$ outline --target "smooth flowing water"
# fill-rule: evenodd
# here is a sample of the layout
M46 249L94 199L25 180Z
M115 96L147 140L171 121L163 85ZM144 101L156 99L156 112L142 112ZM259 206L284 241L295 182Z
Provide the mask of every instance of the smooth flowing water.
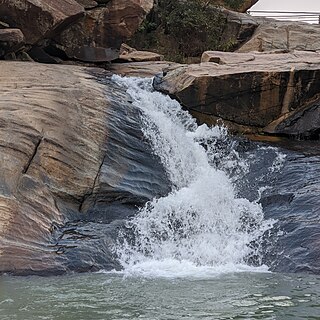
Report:
M153 199L140 208L137 214L126 223L113 250L123 268L121 272L104 272L89 274L76 274L46 278L1 276L0 281L0 320L60 319L64 320L163 319L320 319L320 277L303 274L270 273L269 268L271 263L277 267L277 261L282 261L280 269L291 263L292 270L308 258L317 259L317 250L310 256L301 251L300 240L308 239L295 214L295 209L300 214L304 209L296 206L293 211L289 203L301 203L299 195L317 194L317 185L303 193L304 183L297 195L290 177L298 179L314 177L318 171L318 158L310 163L299 157L286 167L288 178L280 185L285 194L273 195L274 177L280 176L287 156L274 147L241 144L229 136L224 128L199 126L179 104L168 97L152 90L151 80L121 78L116 76L111 79L130 94L134 107L140 110L144 138L151 146L155 157L162 163L170 183L170 190L167 195ZM284 222L293 220L300 225L287 224L284 237L287 241L280 242L283 235L282 226L273 216L281 218L281 213L286 213ZM314 227L307 232L313 241L308 252L316 246L318 229ZM317 215L314 208L318 202L308 201L312 210L308 214ZM265 217L261 202L268 208L269 217ZM246 152L238 153L239 148L244 148ZM274 246L279 239L281 246ZM299 230L299 239L294 235Z

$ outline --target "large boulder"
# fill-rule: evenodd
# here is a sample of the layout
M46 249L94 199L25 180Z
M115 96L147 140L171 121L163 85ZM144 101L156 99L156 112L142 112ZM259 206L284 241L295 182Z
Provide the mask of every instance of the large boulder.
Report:
M320 39L319 35L320 31L320 25L289 21L279 21L271 19L256 19L260 26L255 31L251 39L247 42L239 49L236 51L241 52L260 51L260 52L280 49L281 50L293 50L316 51L320 50Z
M112 269L119 267L112 257L111 246L122 219L134 214L139 206L155 196L168 192L164 172L147 144L139 127L140 115L129 102L129 97L111 82L104 85L101 80L97 81L93 74L100 72L96 69L72 66L48 65L33 63L0 61L0 85L2 92L0 99L0 161L1 165L0 182L0 273L28 274L37 273L44 274L64 272L68 270L81 271L96 270L100 268ZM107 76L103 73L101 79Z
M20 29L14 29L9 28L5 29L0 29L0 58L5 56L6 54L15 52L23 47L25 43L25 39L23 34Z
M84 14L84 8L74 0L44 0L40 1L36 0L0 0L0 4L1 20L7 23L12 27L21 29L28 44L34 44L43 38L53 36L73 22L77 20L80 16Z
M215 61L192 65L173 67L165 71L163 76L157 77L154 82L155 88L169 94L182 103L185 107L193 112L200 122L214 123L220 118L235 129L234 124L238 125L237 130L242 131L247 130L262 131L266 126L266 132L269 124L278 119L282 119L284 115L295 114L307 106L309 102L317 98L320 92L320 54L316 53L295 51L291 53L234 53L208 52L203 55L204 61ZM300 116L308 114L304 111Z
M105 6L95 8L86 12L85 16L76 23L67 28L55 39L59 46L65 51L69 58L73 58L84 61L96 62L109 61L116 59L119 55L119 50L122 43L132 36L153 6L153 0L113 0L108 2Z

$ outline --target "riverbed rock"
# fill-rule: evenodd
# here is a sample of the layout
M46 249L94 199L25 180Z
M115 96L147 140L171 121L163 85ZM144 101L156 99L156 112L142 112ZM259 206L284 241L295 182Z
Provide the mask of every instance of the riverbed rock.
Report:
M36 0L1 0L0 4L1 20L7 23L12 27L21 29L28 44L34 44L45 37L52 36L58 33L63 28L77 20L80 16L84 14L84 8L74 0L44 0L40 1Z
M212 124L218 119L248 128L253 127L255 131L263 131L264 126L267 130L269 124L278 119L282 119L283 116L299 112L310 102L316 99L320 93L320 53L294 51L289 53L252 53L248 54L230 53L204 53L204 60L214 60L222 64L212 62L168 68L163 75L155 79L154 84L156 89L169 94L181 102L183 106L197 114L202 114L199 120ZM301 116L306 114L302 112Z
M255 18L259 25L259 26L255 31L251 39L244 44L241 48L236 51L241 52L259 51L261 52L280 49L281 50L320 51L320 39L319 35L320 31L320 25L289 21L279 21L272 19L267 19Z
M129 97L114 84L105 80L107 74L99 69L71 66L38 64L34 63L0 61L0 161L2 170L0 176L0 273L6 272L16 274L54 274L69 271L83 271L120 268L112 257L111 247L123 219L135 213L138 207L154 196L168 192L165 174L156 157L151 154L151 149L144 140L138 122L140 118L139 112L131 106Z

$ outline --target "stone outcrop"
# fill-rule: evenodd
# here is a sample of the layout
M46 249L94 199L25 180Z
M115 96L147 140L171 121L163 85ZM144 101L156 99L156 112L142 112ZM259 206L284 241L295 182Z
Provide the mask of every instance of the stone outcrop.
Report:
M46 0L42 1L30 0L17 1L0 0L1 21L8 27L20 29L24 35L26 44L25 52L32 50L30 55L35 61L57 63L64 60L78 60L86 62L107 62L118 58L121 44L128 38L132 36L153 6L153 0L113 0L109 1L73 0ZM0 58L5 56L0 54Z
M43 38L52 36L68 25L77 20L80 16L84 14L84 8L75 1L73 0L44 0L40 1L36 0L0 0L0 4L1 20L9 24L10 26L21 29L25 37L28 44L34 44Z
M163 61L157 61L153 62L141 62L119 63L113 63L106 67L110 72L124 76L141 77L153 77L161 73L166 69L174 66L178 66L179 64L171 62Z
M5 29L0 29L0 58L1 56L5 56L8 54L13 53L19 50L23 47L25 43L25 39L23 34L20 29L12 29L9 28Z
M247 42L239 49L236 51L241 52L260 51L260 52L276 50L289 50L312 51L320 51L320 39L319 35L320 31L320 25L289 21L279 21L271 19L267 19L255 18L259 25L259 26L255 31L251 39Z
M69 58L73 58L84 61L96 62L109 61L116 59L119 55L119 49L122 43L128 39L136 31L148 12L150 11L153 5L153 0L140 1L136 0L119 0L108 2L105 7L97 7L86 12L85 16L65 30L55 39L56 43L65 51Z
M49 65L20 62L9 62L1 61L0 66L0 161L1 165L0 184L0 273L28 274L37 273L44 274L64 272L70 270L81 271L96 270L100 268L110 269L119 267L112 258L111 246L122 219L135 213L137 206L157 195L167 192L166 179L162 168L151 154L150 148L143 140L139 126L140 116L129 102L130 98L117 87L109 83L98 82L93 74L103 72L98 69L71 66ZM101 79L106 78L106 73L101 73Z
M222 120L234 130L243 132L256 131L263 131L271 133L270 124L277 120L275 133L305 136L311 129L312 133L317 130L318 120L308 126L308 120L312 114L319 112L319 108L315 105L308 105L313 101L317 101L320 97L320 53L294 51L289 53L236 53L206 52L203 56L203 61L215 61L192 65L188 65L170 68L164 72L163 76L157 77L154 82L155 88L171 95L179 101L198 118L200 122L215 123L218 119ZM280 128L289 127L294 128L287 123L291 118L291 123L297 122L298 113L307 117L304 123L304 129L300 131L293 130L289 132ZM286 120L286 127L281 120Z
M129 51L123 50L125 51L120 52L119 59L122 62L140 62L157 61L161 61L163 60L163 56L157 53L146 51L141 51L133 49L132 51L132 49Z

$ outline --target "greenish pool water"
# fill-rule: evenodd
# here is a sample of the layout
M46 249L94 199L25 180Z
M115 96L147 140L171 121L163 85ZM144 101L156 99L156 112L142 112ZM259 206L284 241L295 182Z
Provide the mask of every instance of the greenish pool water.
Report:
M294 274L290 275L266 273L244 273L226 274L208 278L152 278L124 277L118 274L79 274L46 278L36 277L14 277L4 276L0 278L0 320L10 320L59 319L63 320L134 319L280 319L320 319L320 276L300 275Z

